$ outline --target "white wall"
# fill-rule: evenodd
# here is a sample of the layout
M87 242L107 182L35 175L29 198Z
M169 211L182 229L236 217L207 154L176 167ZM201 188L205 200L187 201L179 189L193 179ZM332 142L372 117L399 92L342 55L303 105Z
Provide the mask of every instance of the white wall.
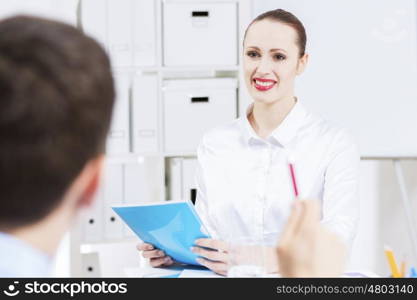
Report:
M310 61L306 71L298 80L299 84L296 93L310 108L341 125L350 129L356 140L362 143L359 148L371 148L379 150L393 148L400 145L408 145L409 150L416 149L417 142L411 122L417 119L412 115L416 113L413 91L406 88L407 82L415 89L417 77L405 73L410 66L415 68L414 60L416 59L414 33L409 34L409 40L403 47L401 43L380 43L381 47L373 52L371 43L375 42L372 33L376 30L381 30L388 36L399 34L403 31L415 32L416 21L415 12L416 1L374 0L355 1L307 0L253 0L253 17L267 10L282 8L295 14L305 25L308 37L307 50L310 54ZM383 250L385 244L393 248L399 261L405 254L409 261L417 265L417 258L413 256L407 225L394 168L391 161L376 161L366 160L361 162L360 189L361 216L358 233L351 252L351 259L348 267L354 269L367 269L386 276L389 271ZM416 214L417 182L417 161L405 161L404 172L413 206L413 214ZM398 54L403 50L412 57L403 61L404 65L383 55L383 59L378 58L384 51L385 46L402 59L404 55ZM368 147L379 139L385 146ZM395 96L390 96L383 88L391 88ZM393 138L387 138L391 132L396 132ZM389 106L385 109L386 116L383 116L385 103ZM403 100L407 101L406 105L399 104ZM383 80L388 80L390 84L384 84ZM414 108L405 108L410 104ZM361 122L361 113L365 120ZM403 113L398 109L406 109ZM401 97L399 92L406 94Z
M408 266L413 265L417 265L417 261L413 255L406 218L403 207L398 183L392 161L362 161L361 166L360 189L361 211L361 217L358 234L355 240L351 255L351 260L348 268L370 270L382 276L387 276L390 274L388 265L383 250L384 245L390 246L394 251L398 261L404 259L408 262ZM403 161L402 164L409 194L410 199L412 203L412 212L416 217L417 213L417 161Z
M417 258L412 252L412 245L410 240L406 217L400 196L400 192L393 165L389 162L384 162L379 164L379 175L378 179L379 183L378 190L379 195L378 226L378 231L379 239L381 243L376 245L378 252L377 256L379 261L383 259L385 263L378 264L377 269L388 271L388 267L382 254L382 243L391 246L394 250L398 260L403 259L404 255L415 267L417 264ZM406 183L410 199L412 203L412 213L415 221L417 214L417 161L404 161L402 164Z

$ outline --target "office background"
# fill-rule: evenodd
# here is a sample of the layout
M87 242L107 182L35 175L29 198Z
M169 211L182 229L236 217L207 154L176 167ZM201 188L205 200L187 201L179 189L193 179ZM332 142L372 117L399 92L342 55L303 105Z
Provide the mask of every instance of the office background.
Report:
M362 155L360 185L361 219L348 268L356 270L369 270L384 276L390 274L383 252L383 245L390 245L398 257L416 265L417 261L410 236L410 226L402 203L400 190L392 159L400 159L410 203L409 212L417 216L417 161L409 158L417 158L417 124L416 83L417 78L416 21L416 0L367 0L363 1L331 0L72 0L2 0L0 4L0 18L19 13L35 14L64 21L80 28L97 39L110 54L117 85L117 103L107 144L108 156L105 175L94 207L85 213L63 242L56 260L56 276L124 276L126 269L145 265L135 247L138 240L110 209L111 203L149 202L195 198L194 178L195 150L199 139L205 130L232 120L243 113L250 101L241 78L241 43L244 30L253 17L266 10L280 8L291 11L305 23L308 36L307 51L311 54L309 67L297 82L297 95L308 107L350 130L359 143Z

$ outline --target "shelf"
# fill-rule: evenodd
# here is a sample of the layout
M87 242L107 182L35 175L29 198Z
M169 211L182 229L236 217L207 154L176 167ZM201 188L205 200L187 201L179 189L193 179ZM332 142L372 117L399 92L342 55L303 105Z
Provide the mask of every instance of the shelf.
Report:
M128 72L132 73L145 72L152 72L156 73L158 72L162 73L189 72L238 72L241 67L237 65L215 66L207 66L201 65L203 66L177 66L173 67L163 66L124 66L126 67L118 66L113 68L113 72L117 73L120 72Z
M162 67L159 69L163 72L174 72L181 71L179 72L194 71L237 71L239 70L239 66L235 65L230 65L226 66L182 66L170 67L164 66L166 67Z
M195 152L168 152L163 154L163 156L167 158L174 157L193 157L193 158L197 156L197 153Z
M131 73L146 72L150 72L157 73L161 68L157 66L127 66L123 67L121 66L117 66L112 69L114 73L119 73L117 72L124 73L128 72Z
M129 154L106 154L106 161L111 164L119 164L138 163L142 163L145 159L162 157L162 155L157 153L141 154L127 153Z
M134 236L130 237L124 237L112 239L96 241L81 241L80 244L80 252L82 253L86 253L91 252L89 248L102 245L109 245L117 243L132 243L137 242L135 243L140 243L140 241L138 237Z

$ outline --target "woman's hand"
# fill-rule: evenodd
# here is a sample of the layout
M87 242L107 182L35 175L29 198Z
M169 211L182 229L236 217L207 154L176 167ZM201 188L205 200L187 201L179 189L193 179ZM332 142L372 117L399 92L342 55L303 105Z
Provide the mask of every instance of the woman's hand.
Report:
M195 246L191 249L194 253L200 256L197 260L200 264L221 275L227 275L229 257L228 252L228 247L226 242L218 240L206 238L195 240ZM205 249L209 247L211 249Z
M141 243L137 245L137 249L142 252L142 256L150 260L150 263L152 267L164 267L172 265L174 262L171 257L167 256L162 250L156 249L153 245L146 243Z

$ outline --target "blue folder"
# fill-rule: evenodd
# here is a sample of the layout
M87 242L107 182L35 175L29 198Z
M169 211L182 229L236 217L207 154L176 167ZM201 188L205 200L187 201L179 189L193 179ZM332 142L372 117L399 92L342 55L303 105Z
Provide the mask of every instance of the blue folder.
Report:
M188 201L184 202L175 202L167 201L167 202L155 204L147 204L131 206L113 206L112 208L135 233L144 242L149 243L162 250L176 261L187 264L200 265L195 259L199 256L195 254L189 249L194 245L195 240L201 238L208 238L209 236L195 210L192 203Z

